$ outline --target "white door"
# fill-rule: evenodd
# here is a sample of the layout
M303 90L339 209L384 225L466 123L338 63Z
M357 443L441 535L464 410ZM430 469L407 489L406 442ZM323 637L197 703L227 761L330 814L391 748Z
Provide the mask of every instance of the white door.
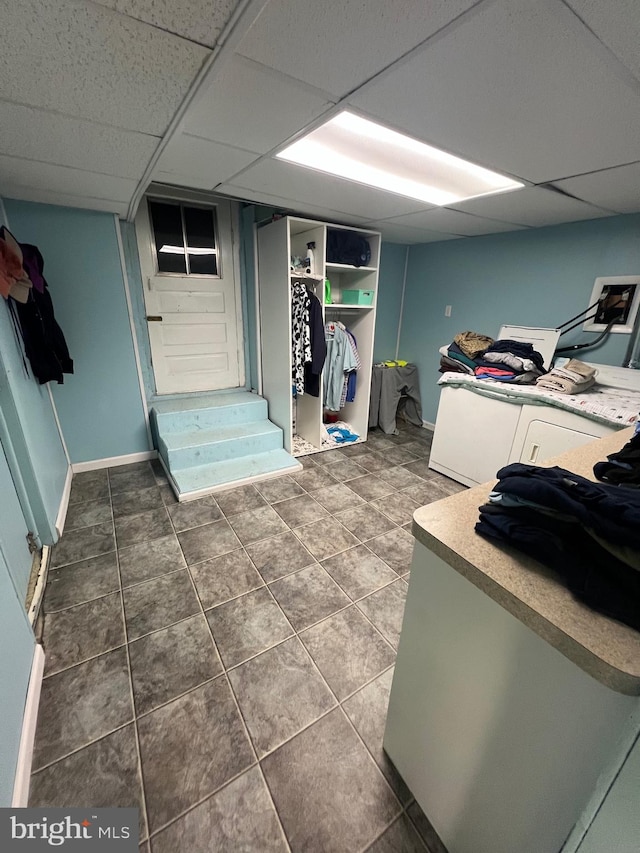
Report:
M238 387L244 379L242 365L239 297L234 266L230 202L221 199L210 205L150 197L141 204L136 221L147 320L157 394L208 391Z

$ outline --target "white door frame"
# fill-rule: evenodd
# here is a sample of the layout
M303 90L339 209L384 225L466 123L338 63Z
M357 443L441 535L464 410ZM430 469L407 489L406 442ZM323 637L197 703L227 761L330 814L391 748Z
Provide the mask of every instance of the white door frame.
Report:
M220 202L228 203L230 207L231 254L233 265L233 274L234 298L236 317L236 343L238 370L238 388L246 387L245 352L244 354L245 337L244 320L242 306L242 288L239 245L240 223L238 202L231 198L200 191L152 183L146 191L140 203L145 204L149 198L153 199L212 206ZM147 259L151 262L154 256L153 237L151 226L144 236L140 234L135 219L134 224L139 251L145 250ZM144 295L145 272L141 256L142 307L146 314L146 303ZM152 376L154 384L154 394L158 393L152 363ZM145 323L150 355L151 350L147 324ZM206 392L183 392L187 393L208 393ZM139 213L138 207L136 219ZM169 394L161 396L173 396Z

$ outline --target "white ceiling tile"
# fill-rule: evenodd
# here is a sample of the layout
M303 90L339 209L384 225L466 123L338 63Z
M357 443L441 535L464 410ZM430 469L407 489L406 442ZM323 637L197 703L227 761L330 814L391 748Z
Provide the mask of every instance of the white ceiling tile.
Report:
M154 172L154 180L161 180L159 173L162 172L166 176L161 179L167 181L166 174L172 174L176 177L171 183L180 183L179 178L186 179L188 186L209 189L228 179L256 159L256 154L207 140L185 134L178 134L172 138L160 157Z
M89 197L51 191L30 187L25 187L17 184L7 183L2 186L3 197L14 199L68 207L116 213L123 218L127 215L128 203L105 199L94 199Z
M640 53L638 47L640 40L640 4L635 0L615 0L615 2L602 2L602 0L567 0L569 4L584 21L626 66L640 79Z
M159 28L211 47L214 45L237 4L237 0L170 0L96 0L102 5Z
M123 130L7 102L0 101L0 154L12 155L107 174L140 179L159 141L159 137Z
M619 213L629 213L640 212L640 162L555 182L559 188L588 202L602 206Z
M426 203L388 193L291 164L271 159L262 161L230 181L235 185L294 200L302 204L311 204L369 219L381 219L427 208Z
M409 60L351 99L354 105L419 138L484 164L539 183L636 160L640 135L640 97L621 77L580 21L562 4L545 0L501 0L489 4Z
M125 128L158 135L164 132L210 50L97 5L70 0L21 0L21 3L4 3L2 14L3 45L0 54L0 98L49 109Z
M533 187L500 194L473 199L450 206L454 209L479 216L484 216L508 222L535 227L557 224L566 222L598 218L610 215L610 212L542 187Z
M403 224L415 228L421 228L461 236L470 236L519 230L523 230L522 226L485 218L443 208L438 208L432 210L396 217L391 220L391 224Z
M125 202L130 199L137 185L136 180L97 174L72 168L17 158L4 155L0 157L0 186L13 185L83 196L87 196Z
M201 92L186 113L185 129L188 133L261 153L267 152L287 139L330 107L331 103L287 77L236 55L211 82L206 91Z
M339 96L343 96L441 28L474 4L475 0L405 0L394 3L387 0L360 0L356 2L318 2L314 0L271 0L240 44L239 52L250 58Z
M352 225L359 227L363 225L362 217L357 217L341 212L311 204L302 204L293 200L258 192L230 184L224 184L215 188L217 192L238 199L277 208L286 211L294 212L300 216L322 220L330 223Z
M394 221L366 222L366 226L382 232L382 238L384 241L407 244L417 244L442 241L454 239L461 239L459 234L448 234L431 231L424 229L418 229L406 225L396 224Z

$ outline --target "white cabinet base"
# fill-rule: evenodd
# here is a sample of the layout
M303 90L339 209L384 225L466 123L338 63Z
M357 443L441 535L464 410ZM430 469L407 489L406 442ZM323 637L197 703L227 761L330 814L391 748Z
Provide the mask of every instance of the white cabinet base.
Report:
M558 853L585 806L624 723L638 703L638 699L613 692L581 670L421 544L416 541L403 627L391 693L384 743L384 748L451 853Z

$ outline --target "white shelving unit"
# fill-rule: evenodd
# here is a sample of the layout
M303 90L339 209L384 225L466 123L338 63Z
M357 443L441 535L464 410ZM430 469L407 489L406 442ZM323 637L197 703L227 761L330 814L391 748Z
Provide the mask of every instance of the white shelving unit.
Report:
M324 322L339 320L351 331L356 339L362 367L358 372L356 398L341 410L340 419L348 422L364 441L367 434L381 236L379 232L336 225L295 217L284 217L261 228L258 233L258 248L263 380L263 394L269 402L269 418L283 429L286 449L291 453L293 436L292 422L293 412L291 344L291 280L303 280L318 298L322 306ZM335 229L357 232L368 240L371 250L370 266L360 268L326 261L327 229ZM296 417L296 433L316 448L321 449L321 428L323 420L323 396L317 398L306 394L297 396ZM290 271L291 256L305 257L308 242L315 242L315 275L298 275ZM347 290L373 291L373 303L369 305L344 304L343 295ZM331 303L325 304L325 279L329 279L331 286Z

